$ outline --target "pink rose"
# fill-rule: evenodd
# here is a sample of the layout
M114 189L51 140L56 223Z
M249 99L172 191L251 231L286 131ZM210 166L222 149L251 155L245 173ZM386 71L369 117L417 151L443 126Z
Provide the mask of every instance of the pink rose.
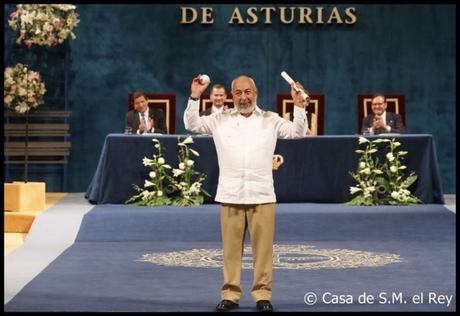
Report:
M10 104L12 102L12 98L9 94L8 96L4 97L4 101L6 104Z
M40 74L37 72L32 71L29 76L31 79L35 79L39 80L40 78Z
M10 18L14 20L17 19L18 15L18 11L16 11L10 14Z
M50 35L48 38L48 44L50 44L50 45L55 43L56 41L56 39L54 35Z
M52 22L52 24L55 26L53 27L58 27L60 24L61 23L59 18L54 18Z

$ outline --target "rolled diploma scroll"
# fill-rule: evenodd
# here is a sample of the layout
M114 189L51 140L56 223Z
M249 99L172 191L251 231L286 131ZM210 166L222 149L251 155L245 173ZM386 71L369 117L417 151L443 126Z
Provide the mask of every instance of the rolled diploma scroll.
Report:
M290 85L295 82L294 81L284 70L282 73L281 71L281 75ZM307 100L309 97L303 90L299 88L294 84L294 89L299 92L301 92L304 99Z

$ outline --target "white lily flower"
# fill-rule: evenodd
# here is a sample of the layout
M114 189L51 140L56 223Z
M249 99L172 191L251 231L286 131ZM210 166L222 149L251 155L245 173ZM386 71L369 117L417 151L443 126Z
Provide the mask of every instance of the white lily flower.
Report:
M189 149L192 153L193 154L198 157L200 156L198 152L190 148Z
M386 157L390 162L394 160L395 158L391 152L390 152L388 153L387 153Z
M405 151L399 151L399 155L402 155L400 156L405 155L409 152Z
M143 160L143 164L144 166L148 166L154 161L148 158L144 157Z
M161 165L165 163L165 159L161 157L161 158L158 159L158 163Z
M359 167L360 168L365 168L366 165L365 162L360 162Z
M359 138L359 144L363 144L364 143L369 142L369 140L361 136Z
M154 186L154 183L150 182L152 181L145 180L144 187L147 187Z
M194 142L191 136L189 136L181 143L184 144L190 144L194 143Z
M179 169L173 169L173 176L176 177L182 174L183 172L184 174L184 171Z
M370 187L365 188L365 191L370 192L374 192L375 191L375 187L374 186L370 186Z
M350 194L353 194L357 192L361 191L361 188L355 187L350 187L349 190L350 190Z
M399 193L395 191L394 190L391 194L391 197L395 199L399 199Z
M370 174L371 172L369 167L364 169L360 171L359 172L359 173Z
M179 163L179 168L182 170L186 169L185 168L185 164L183 163Z
M377 152L377 149L374 148L374 149L369 150L369 153L373 153Z
M160 148L160 145L158 143L153 146L156 148Z
M195 187L192 185L189 191L190 194L197 193L199 193L199 189Z
M390 169L390 171L394 173L397 172L398 168L395 166L391 166Z
M164 163L163 168L170 169L171 169L171 166L167 164L165 164Z
M401 189L400 192L401 190L403 194L406 195L410 195L410 191L406 189Z
M194 162L193 160L187 160L187 162L186 162L188 166L193 166Z
M403 165L402 165L398 168L401 169L406 169L407 167Z
M149 174L149 175L151 178L155 178L156 174L154 171L151 171Z
M158 196L162 196L163 194L163 192L162 191L158 191L157 194Z

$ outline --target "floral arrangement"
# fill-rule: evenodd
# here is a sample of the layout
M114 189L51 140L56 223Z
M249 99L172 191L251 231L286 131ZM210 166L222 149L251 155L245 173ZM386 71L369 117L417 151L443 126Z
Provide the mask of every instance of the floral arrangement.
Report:
M13 68L7 67L4 72L4 101L5 107L9 108L21 114L25 113L43 103L43 97L46 91L45 85L41 80L39 72L32 71L24 64L19 63Z
M394 139L376 139L371 141L363 137L359 137L359 145L365 144L365 150L358 149L355 152L361 155L358 162L358 168L356 172L350 172L350 174L356 181L358 185L350 187L350 194L354 194L359 193L356 197L345 204L350 205L378 205L383 204L402 205L422 203L418 198L412 195L408 188L417 180L417 175L413 172L406 178L403 177L403 172L407 167L401 163L401 159L409 152L395 150L402 144ZM379 163L378 158L375 157L378 151L377 145L381 143L389 143L389 150L385 156L386 159L384 163Z
M165 163L165 160L162 154L162 148L160 142L156 139L152 139L154 147L157 151L157 154L153 154L153 160L146 157L143 158L143 162L144 166L148 166L151 170L149 173L149 180L145 180L143 189L136 185L133 185L134 189L140 193L133 196L125 202L135 205L155 206L160 205L169 205L171 202L166 192L166 187L164 184L166 177L166 171L172 167Z
M150 167L149 179L144 181L144 189L136 185L133 185L134 189L139 193L133 196L125 202L137 205L155 206L160 205L188 206L199 205L203 204L204 198L202 192L207 195L210 196L202 187L202 182L206 176L194 170L194 160L190 159L190 153L199 158L199 153L187 146L193 143L193 139L189 136L183 142L178 138L179 153L178 156L178 168L172 168L166 162L162 154L162 147L158 139L152 139L157 153L153 155L153 160L146 157L143 158L143 165Z
M16 41L19 45L22 41L29 48L33 45L31 44L53 46L63 43L69 35L75 40L76 36L71 30L79 23L78 14L75 12L76 6L68 4L18 4L15 11L10 14L9 24L15 31L19 31L19 36Z
M193 138L190 136L181 142L179 136L178 139L179 152L178 157L179 161L178 168L172 169L173 176L169 178L171 184L178 192L178 196L174 197L172 201L172 205L179 206L191 206L203 204L204 198L201 192L202 192L208 196L211 196L202 187L202 183L205 178L205 175L194 170L194 160L190 159L190 153L199 158L199 153L196 151L188 147L188 145L193 143Z

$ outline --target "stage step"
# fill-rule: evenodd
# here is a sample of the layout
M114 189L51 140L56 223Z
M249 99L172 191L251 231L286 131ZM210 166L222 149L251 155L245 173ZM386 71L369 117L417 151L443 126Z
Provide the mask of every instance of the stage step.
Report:
M8 255L10 253L21 246L25 241L27 237L27 233L4 233L4 241L5 245L4 252L4 256Z
M4 213L4 233L28 233L29 230L34 220L37 213L33 212L23 212L19 213L6 211Z
M28 233L37 215L41 214L67 195L69 193L55 192L48 192L46 195L46 203L44 211L18 212L4 211L4 229L5 251L4 255L8 254L19 247L24 243Z

